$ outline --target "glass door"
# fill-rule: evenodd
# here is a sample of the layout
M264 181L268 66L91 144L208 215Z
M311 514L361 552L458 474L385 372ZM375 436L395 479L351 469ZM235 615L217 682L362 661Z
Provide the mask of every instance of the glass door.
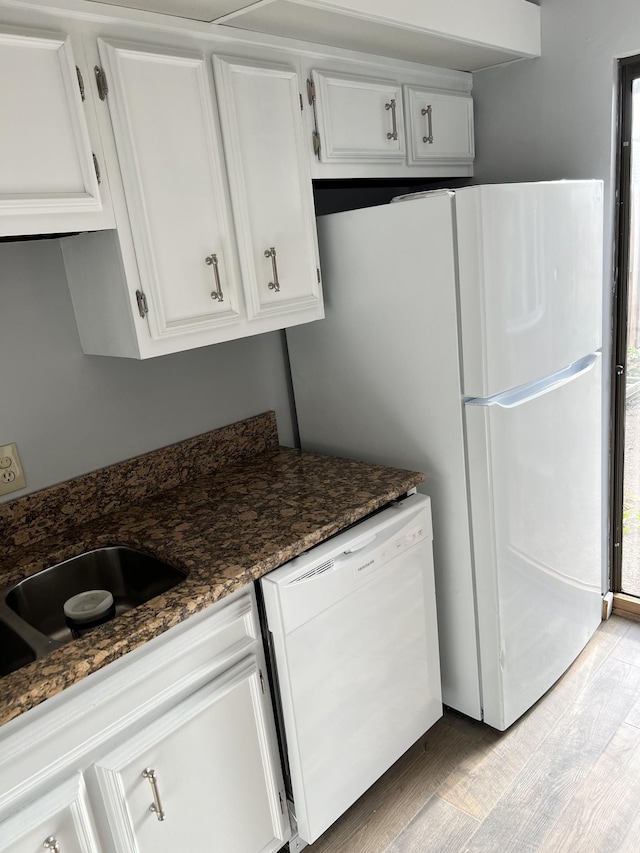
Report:
M614 592L640 597L640 56L620 62L620 108L618 182L618 275L616 283L616 324L614 344L613 411L614 440L613 449L613 516L612 585Z

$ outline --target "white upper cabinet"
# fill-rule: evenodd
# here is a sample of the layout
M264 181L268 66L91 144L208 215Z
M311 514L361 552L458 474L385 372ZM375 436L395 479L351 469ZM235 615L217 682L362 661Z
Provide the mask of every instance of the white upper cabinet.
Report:
M305 141L298 74L295 67L231 59L215 60L219 98L215 94L210 54L129 42L102 36L86 48L102 66L98 114L113 186L117 232L79 235L62 240L62 249L83 349L86 353L145 358L278 329L323 317L311 179ZM219 99L225 152L218 122Z
M311 168L313 179L328 179L429 177L445 179L473 175L473 116L470 75L456 72L422 68L389 60L347 62L337 55L330 71L314 68L303 62L307 84L306 99L311 107L307 112L307 151L312 155Z
M404 86L408 144L408 161L411 166L430 162L473 161L474 151L473 104L471 97L463 94L438 92L412 86Z
M0 116L0 235L33 234L114 227L106 192L104 208L97 172L102 171L98 156L94 161L95 147L90 140L83 101L88 83L86 71L78 65L69 34L8 27L0 26Z
M301 95L298 75L294 67L241 59L213 57L223 133L249 321L269 322L269 318L283 318L273 328L323 317L312 188L301 108Z
M208 68L205 57L100 39L98 46L109 89L107 98L134 243L142 291L146 296L151 337L157 339L239 322L240 316L235 248Z
M319 146L319 160L324 163L388 163L405 161L405 144L401 86L392 81L372 78L313 71L312 75L318 124Z

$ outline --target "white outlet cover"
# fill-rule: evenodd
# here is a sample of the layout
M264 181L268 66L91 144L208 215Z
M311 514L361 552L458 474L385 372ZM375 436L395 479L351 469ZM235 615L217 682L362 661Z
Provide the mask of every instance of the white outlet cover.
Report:
M4 446L0 446L0 496L22 489L26 487L26 481L18 453L17 444L13 443Z

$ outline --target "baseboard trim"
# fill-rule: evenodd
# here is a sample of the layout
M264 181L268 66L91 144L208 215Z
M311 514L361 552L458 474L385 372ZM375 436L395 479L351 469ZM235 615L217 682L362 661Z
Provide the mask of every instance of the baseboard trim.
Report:
M640 621L640 598L622 593L614 593L613 598L613 614Z

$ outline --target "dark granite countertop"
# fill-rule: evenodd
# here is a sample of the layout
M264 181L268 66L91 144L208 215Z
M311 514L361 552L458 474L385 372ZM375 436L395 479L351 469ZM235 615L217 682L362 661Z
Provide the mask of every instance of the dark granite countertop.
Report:
M176 587L0 680L0 724L12 719L235 590L251 582L422 482L423 474L277 447L275 420L271 413L225 429L241 433L247 423L262 436L245 442L241 453L234 453L234 435L225 434L231 445L215 463L189 468L190 482L173 482L162 465L184 443L135 460L135 477L129 461L125 474L138 490L141 475L170 482L170 487L156 493L146 487L115 509L102 472L86 477L72 500L69 486L60 494L51 490L0 507L0 535L4 534L0 587L8 586L43 568L99 546L127 545L162 559L187 573L186 579ZM113 468L107 470L114 490L122 490L121 469L113 482ZM91 511L87 509L86 497L89 486L96 490ZM207 447L198 447L203 459L207 456ZM206 435L217 437L223 430Z

